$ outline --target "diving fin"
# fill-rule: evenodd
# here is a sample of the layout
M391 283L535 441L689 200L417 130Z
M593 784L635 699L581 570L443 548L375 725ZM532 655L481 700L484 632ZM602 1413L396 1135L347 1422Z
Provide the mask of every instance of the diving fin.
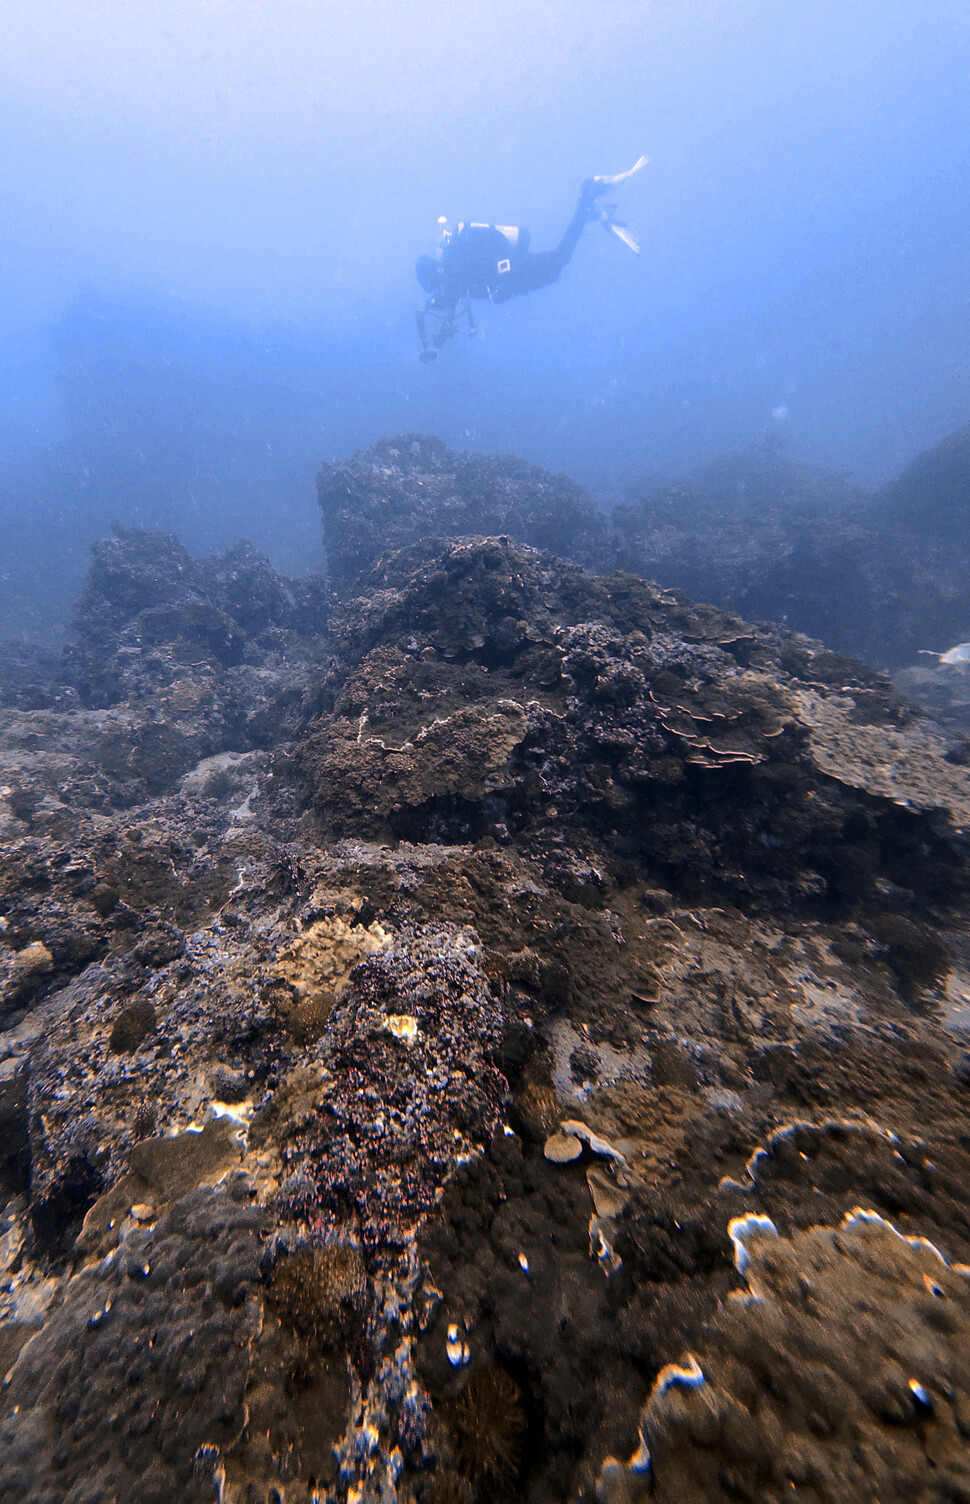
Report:
M638 255L642 252L639 243L631 231L624 225L615 221L614 217L616 205L606 205L600 212L599 221L605 230L612 233L633 252Z
M624 226L620 225L613 221L606 223L606 228L619 238L630 250L639 255L642 252L640 246L633 234Z
M597 185L612 186L621 183L634 175L648 163L649 158L643 154L636 162L630 170L614 175L597 175L593 180Z

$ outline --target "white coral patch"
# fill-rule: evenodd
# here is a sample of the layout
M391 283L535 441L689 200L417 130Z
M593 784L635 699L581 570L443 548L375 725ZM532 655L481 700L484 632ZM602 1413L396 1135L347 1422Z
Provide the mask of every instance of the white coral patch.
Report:
M755 1214L732 1218L728 1226L728 1234L734 1246L736 1267L739 1273L744 1273L750 1262L750 1255L746 1241L766 1237L779 1237L778 1228L768 1216Z
M458 1367L466 1365L470 1360L470 1348L461 1336L458 1326L452 1322L447 1329L446 1350L448 1360L452 1367Z
M688 1354L686 1363L681 1365L671 1363L662 1368L656 1379L651 1397L657 1397L676 1387L695 1388L702 1386L706 1382L705 1376L693 1354Z
M411 1043L417 1038L419 1031L418 1022L415 1017L408 1015L387 1015L385 1019L385 1028L397 1038L406 1043Z

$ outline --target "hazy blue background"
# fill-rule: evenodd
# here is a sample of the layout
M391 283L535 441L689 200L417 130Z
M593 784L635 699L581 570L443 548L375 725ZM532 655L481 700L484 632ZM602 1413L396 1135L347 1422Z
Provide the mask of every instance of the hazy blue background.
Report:
M422 428L466 448L515 449L609 496L643 473L683 471L721 452L781 434L793 455L877 481L970 417L968 302L970 5L960 0L318 0L3 0L0 21L0 633L57 631L89 539L113 519L174 527L194 549L221 546L245 531L290 571L319 565L315 465L392 430ZM528 225L537 248L558 239L585 175L627 167L644 150L652 163L624 192L624 209L643 239L642 259L592 228L557 287L482 314L483 339L457 342L430 368L416 362L414 258L433 245L438 214Z

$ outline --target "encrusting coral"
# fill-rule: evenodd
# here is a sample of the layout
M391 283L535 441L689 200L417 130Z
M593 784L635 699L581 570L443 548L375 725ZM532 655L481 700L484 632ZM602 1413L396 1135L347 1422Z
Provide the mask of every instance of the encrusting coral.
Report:
M285 581L248 548L200 563L166 535L123 533L97 549L71 652L27 693L20 664L0 731L0 1493L13 1504L82 1497L239 1504L304 1497L333 1504L478 1504L656 1497L941 1500L965 1493L967 1194L970 1166L965 1129L970 986L965 781L954 736L918 721L884 676L781 627L759 626L628 574L595 575L528 542L608 565L603 521L577 488L512 460L467 461L411 435L328 470L321 487L334 561L330 583Z

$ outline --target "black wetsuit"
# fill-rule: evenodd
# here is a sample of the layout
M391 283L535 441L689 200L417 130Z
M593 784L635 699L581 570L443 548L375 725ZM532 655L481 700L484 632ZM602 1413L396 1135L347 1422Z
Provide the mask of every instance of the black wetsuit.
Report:
M530 250L528 231L515 228L462 222L448 235L438 253L431 287L421 278L430 295L423 311L417 316L425 357L430 356L456 333L455 314L464 300L485 299L499 303L554 283L570 259L584 229L595 214L595 197L602 189L592 180L584 184L577 209L555 249L538 253ZM433 337L427 333L426 316L438 315L442 322Z
M554 283L570 260L584 228L591 218L591 201L584 197L557 246L549 251L535 252L530 249L528 231L480 224L460 224L443 248L441 259L441 296L445 303L456 303L464 297L502 302L514 296L531 292Z

